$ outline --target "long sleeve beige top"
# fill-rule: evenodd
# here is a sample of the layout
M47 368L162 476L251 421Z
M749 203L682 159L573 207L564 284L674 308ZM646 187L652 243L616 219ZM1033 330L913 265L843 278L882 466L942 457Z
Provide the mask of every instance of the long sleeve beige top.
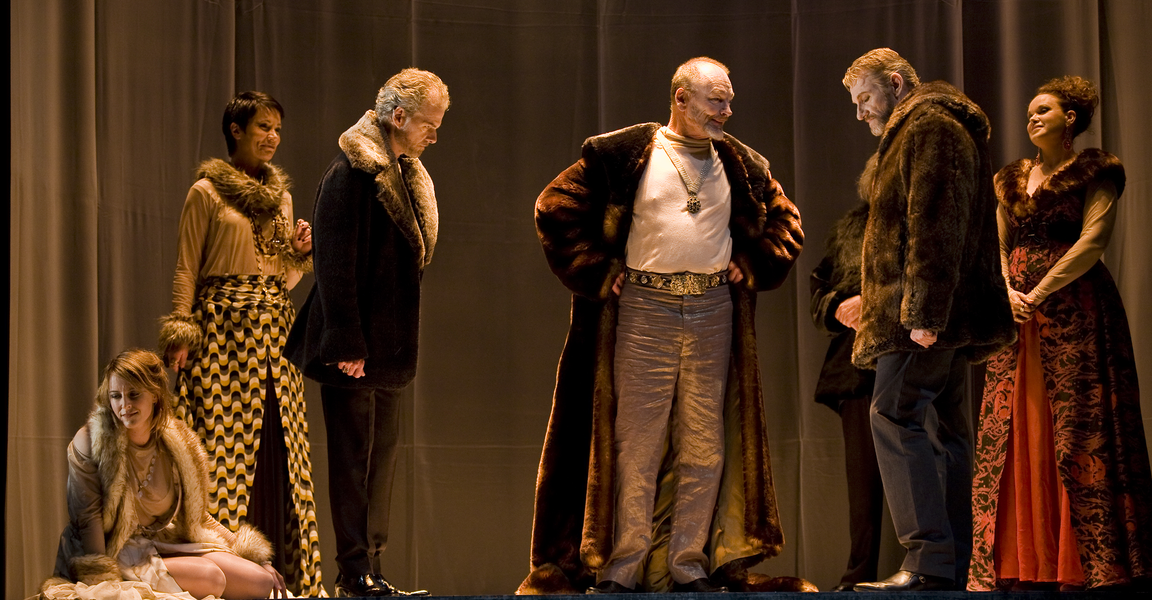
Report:
M1052 293L1068 284L1088 271L1103 254L1110 240L1116 218L1116 187L1112 182L1107 181L1089 189L1083 212L1083 225L1079 238L1071 247L1053 266L1037 286L1026 294L1033 306L1039 305ZM998 205L997 217L1002 270L1006 280L1011 281L1008 277L1008 258L1014 244L1016 232L1009 220L1007 210L1003 205Z
M292 289L302 277L302 272L286 266L279 256L257 256L252 227L247 217L224 201L208 179L201 179L192 186L188 193L180 219L176 270L173 283L173 312L182 315L190 315L200 282L207 277L229 275L284 275L288 289ZM293 227L294 219L290 193L285 192L283 207L289 225ZM263 235L271 234L272 220L270 216L261 223Z

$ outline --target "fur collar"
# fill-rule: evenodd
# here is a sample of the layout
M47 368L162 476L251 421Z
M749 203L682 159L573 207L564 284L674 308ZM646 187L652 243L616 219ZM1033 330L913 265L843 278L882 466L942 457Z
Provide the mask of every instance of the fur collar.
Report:
M264 216L277 212L283 203L285 193L289 191L291 184L289 177L278 167L270 163L263 163L260 180L253 178L224 160L212 158L200 164L196 172L197 179L209 179L222 199L238 211L250 218Z
M1027 185L1031 171L1037 163L1034 159L1026 158L1018 160L1006 166L997 173L994 179L997 197L1016 217L1023 217L1034 213L1074 194L1084 196L1091 185L1109 180L1116 188L1117 199L1123 193L1126 180L1124 169L1118 158L1108 152L1095 148L1088 148L1079 152L1074 159L1057 170L1038 186L1032 195L1027 194Z
M934 81L918 85L896 106L882 134L878 152L882 154L891 144L904 125L922 107L932 106L949 113L961 123L977 142L986 141L990 138L991 129L989 120L980 108L952 85L943 81Z
M432 180L418 159L403 157L397 159L382 134L374 110L368 110L359 121L340 136L339 145L354 168L374 175L377 186L377 200L383 204L389 215L416 252L420 264L426 267L430 262L438 235L438 212Z
M92 445L92 457L95 462L104 493L103 516L106 541L106 554L115 557L134 532L139 522L136 516L136 504L132 499L126 461L128 440L126 430L118 425L110 407L98 407L88 418L88 430ZM173 416L161 431L158 443L162 444L173 461L182 486L182 500L175 520L177 527L167 529L162 533L171 535L171 541L184 540L211 542L227 545L226 541L214 532L204 527L204 518L206 511L208 461L198 438L183 422Z

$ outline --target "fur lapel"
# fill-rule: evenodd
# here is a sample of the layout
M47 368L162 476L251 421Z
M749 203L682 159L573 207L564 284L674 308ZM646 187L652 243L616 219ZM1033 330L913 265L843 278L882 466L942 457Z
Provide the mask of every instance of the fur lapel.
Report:
M98 407L89 418L88 425L92 448L92 456L98 466L98 473L102 484L104 501L102 514L106 539L106 552L112 556L116 555L135 527L136 520L134 503L127 500L127 468L124 460L127 450L127 437L125 432L118 431L115 417L109 407ZM126 527L122 520L132 523L132 527ZM119 524L118 531L113 531L114 524Z
M374 111L370 109L358 122L340 136L339 145L354 168L374 175L378 190L377 198L384 206L393 221L414 249L421 265L426 267L430 262L438 235L438 212L432 180L418 159L403 157L397 160L383 136Z
M1078 153L1074 159L1053 173L1035 189L1031 197L1027 192L1028 178L1037 161L1027 158L1018 160L1004 167L995 175L995 186L998 199L1017 217L1026 217L1072 195L1086 196L1089 185L1106 181L1112 182L1116 188L1118 197L1122 194L1126 180L1123 166L1114 155L1096 148L1087 148Z
M611 195L604 211L603 238L611 246L619 245L629 232L631 221L631 212L636 192L655 145L655 135L660 126L656 123L643 123L589 138L586 142L585 156L596 156L605 164L605 173L618 174L622 180L606 187Z
M212 158L201 163L196 172L197 179L208 179L224 201L249 218L273 214L279 210L283 202L285 193L289 191L291 184L289 177L278 167L270 163L264 163L260 181L237 169L225 160Z

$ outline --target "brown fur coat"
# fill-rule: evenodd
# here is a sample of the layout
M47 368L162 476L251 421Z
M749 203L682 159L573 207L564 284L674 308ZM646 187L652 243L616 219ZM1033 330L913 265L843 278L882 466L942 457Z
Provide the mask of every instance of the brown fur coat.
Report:
M536 200L536 227L551 269L573 293L570 330L560 359L552 411L538 472L531 555L531 572L519 588L518 594L570 593L595 583L595 572L604 565L612 551L614 486L613 418L616 411L612 368L618 302L610 287L622 271L634 196L652 150L657 123L639 125L588 139L583 146L581 159L554 179ZM766 160L731 136L714 143L731 185L733 260L744 272L745 280L730 287L734 306L733 347L725 411L727 446L723 479L709 547L712 565L723 581L746 575L746 567L778 554L784 543L773 486L754 329L756 292L780 286L799 255L803 239L798 211L771 176Z
M946 82L931 82L916 87L895 108L881 137L873 172L864 174L870 209L864 240L862 275L862 315L852 360L860 368L874 368L877 357L888 352L922 350L909 336L911 329L925 329L938 333L935 348L955 348L974 362L980 362L1016 338L1000 262L989 148L990 124L978 106Z
M99 490L69 490L70 498L99 497L101 510L95 514L88 514L69 503L70 523L62 538L56 569L56 576L91 584L100 581L121 579L115 558L139 525L127 463L127 434L109 407L103 405L92 412L85 427L77 433L70 448L77 460L94 463L99 479ZM199 439L180 419L170 418L160 434L159 443L164 445L173 461L182 487L182 501L171 526L162 530L156 539L169 543L192 542L217 543L231 548L239 555L257 563L264 563L271 555L271 546L261 533L246 524L234 535L214 520L207 511L207 493L208 459ZM95 525L101 526L105 534L102 554L82 545L80 531ZM69 475L69 487L83 485L83 479Z

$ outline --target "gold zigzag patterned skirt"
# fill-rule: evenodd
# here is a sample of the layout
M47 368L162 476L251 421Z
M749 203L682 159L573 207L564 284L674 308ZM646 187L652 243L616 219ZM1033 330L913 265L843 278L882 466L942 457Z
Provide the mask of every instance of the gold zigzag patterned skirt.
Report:
M239 275L207 278L201 285L193 316L203 329L203 346L179 375L177 412L203 440L214 471L209 474L209 509L220 522L235 531L246 518L256 471L256 461L264 418L264 392L270 388L278 399L287 458L287 474L291 497L285 547L287 565L283 574L288 588L296 595L322 596L321 568L302 375L282 354L295 313L281 277Z

